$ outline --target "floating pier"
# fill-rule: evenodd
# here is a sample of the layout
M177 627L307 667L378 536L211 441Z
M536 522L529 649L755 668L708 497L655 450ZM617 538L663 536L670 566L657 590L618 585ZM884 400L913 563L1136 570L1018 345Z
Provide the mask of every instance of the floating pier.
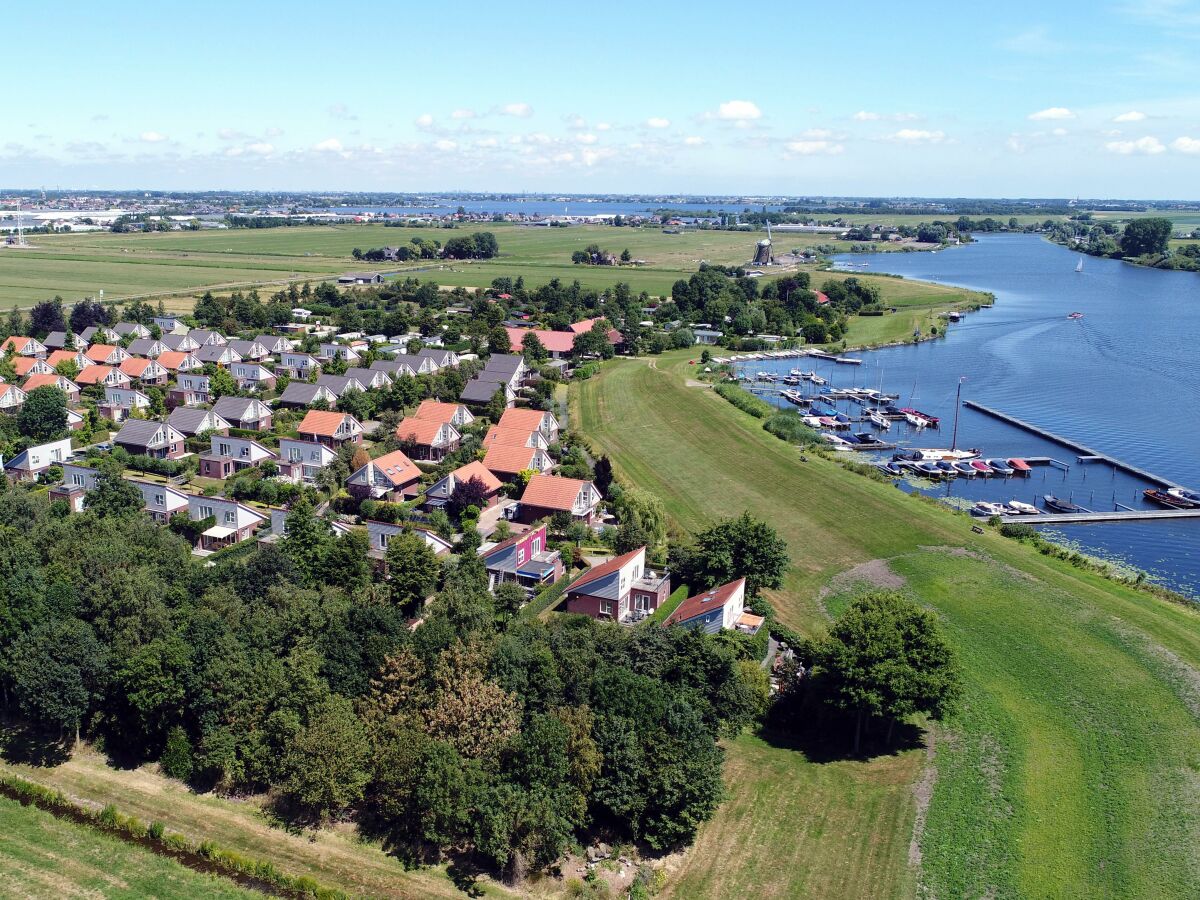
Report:
M1000 516L1000 521L1004 524L1023 523L1033 525L1058 524L1076 524L1171 519L1200 518L1200 508L1194 509L1160 510L1117 510L1109 512L1097 512L1027 515Z
M1152 483L1171 488L1183 488L1179 484L1113 457L1099 452L1076 441L1053 433L1020 419L972 400L962 400L963 405L976 410L1048 440L1054 441L1079 453L1079 461L1102 462ZM1063 522L1068 516L1061 515L1053 517L1053 521ZM1174 512L1190 512L1185 510L1167 512L1168 517ZM1028 521L1034 517L1013 520ZM1081 521L1100 521L1096 519L1084 519ZM1193 514L1200 515L1200 511Z

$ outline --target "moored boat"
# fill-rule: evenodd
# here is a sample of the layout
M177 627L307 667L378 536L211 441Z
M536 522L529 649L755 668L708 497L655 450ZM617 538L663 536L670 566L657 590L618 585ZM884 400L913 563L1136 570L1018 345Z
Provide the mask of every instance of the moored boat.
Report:
M951 464L959 474L970 477L973 477L978 474L974 467L969 462L963 461L954 461Z
M1143 492L1146 499L1164 506L1175 509L1191 509L1200 508L1200 503L1195 502L1162 490L1154 489L1148 489Z
M977 473L985 475L989 475L993 473L993 471L989 465L980 460L972 460L970 463L971 467L976 470Z
M990 458L984 461L997 473L1004 476L1008 476L1014 474L1014 469L1008 465L1004 459Z
M1014 499L1008 503L1008 507L1016 514L1023 515L1037 515L1039 511L1036 506Z
M1024 476L1029 476L1032 470L1031 466L1023 459L1019 458L1010 458L1007 461L1016 474Z
M1080 513L1087 512L1087 510L1075 504L1069 500L1065 500L1048 494L1043 496L1043 501L1046 507L1050 512L1057 513Z
M1007 508L1002 504L980 501L973 506L970 511L971 515L981 517L1001 516L1007 514Z
M1197 492L1182 488L1170 488L1165 492L1170 495L1193 503L1200 504L1200 492Z

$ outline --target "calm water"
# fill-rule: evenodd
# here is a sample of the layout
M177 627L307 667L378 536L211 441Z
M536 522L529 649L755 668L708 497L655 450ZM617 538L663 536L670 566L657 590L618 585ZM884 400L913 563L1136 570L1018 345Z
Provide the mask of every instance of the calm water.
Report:
M1082 274L1073 272L1078 255L1033 235L983 236L973 245L935 253L847 255L839 263L869 263L864 272L887 272L993 292L995 307L968 315L942 340L857 354L865 363L855 368L808 360L753 364L754 369L815 368L835 385L875 387L900 395L902 403L941 417L943 428L919 433L902 424L893 424L888 440L910 446L949 446L956 384L964 375L963 399L972 399L1184 485L1200 489L1200 366L1195 347L1200 338L1200 275L1142 269L1114 261L1086 258ZM1149 509L1140 492L1152 486L1101 463L1078 463L1075 452L963 407L959 422L959 447L979 447L985 457L1049 456L1070 464L1070 472L1038 467L1030 479L957 479L925 491L966 501L1019 499L1030 502L1046 492L1069 497L1090 510L1112 510L1115 503ZM1051 534L1090 553L1147 571L1156 580L1200 598L1200 520L1053 527ZM1070 311L1084 312L1084 320L1067 321Z
M648 201L630 202L599 200L591 202L582 200L558 201L545 199L515 200L487 199L483 200L434 199L437 205L415 206L380 206L334 207L324 210L344 214L364 213L412 215L429 214L447 215L461 206L470 213L508 213L545 216L562 214L583 216L611 214L630 215L644 215L661 206L687 213L699 214L709 210L717 212L740 213L746 210L761 211L764 205L749 203L695 203L671 202L653 203ZM777 211L783 208L777 205L766 205L768 211Z

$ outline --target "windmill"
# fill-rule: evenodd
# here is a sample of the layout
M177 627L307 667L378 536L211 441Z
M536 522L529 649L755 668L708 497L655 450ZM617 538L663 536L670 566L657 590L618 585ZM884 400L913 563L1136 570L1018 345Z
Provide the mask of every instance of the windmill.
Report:
M773 261L772 244L770 222L768 218L766 225L767 227L767 238L757 242L753 264L767 266L773 265Z

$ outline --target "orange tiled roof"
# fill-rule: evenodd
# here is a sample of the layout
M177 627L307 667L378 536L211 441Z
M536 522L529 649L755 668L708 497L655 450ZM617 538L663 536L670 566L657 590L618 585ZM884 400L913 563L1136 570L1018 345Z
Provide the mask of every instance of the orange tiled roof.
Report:
M78 354L78 351L64 349L60 349L50 353L46 359L47 364L53 368L62 362L67 361L74 363Z
M309 410L297 429L302 434L314 434L329 437L334 437L344 421L353 418L346 413L331 411Z
M528 448L520 446L493 444L488 450L483 462L484 466L493 473L510 474L515 474L531 467L531 462L535 454L539 451L535 448Z
M81 385L86 385L97 384L103 382L113 370L112 366L104 365L95 365L84 368L80 371L75 381Z
M21 352L32 339L31 337L23 336L11 336L4 341L0 346L0 351L11 351L17 353Z
M443 423L450 424L460 408L460 404L449 403L433 400L424 400L419 405L417 409L410 418L434 420Z
M526 446L534 430L516 427L505 427L494 425L489 428L483 440L483 446L490 446L494 444L514 446Z
M439 420L408 417L401 421L397 426L395 432L397 438L402 441L409 441L420 446L431 446L445 423Z
M529 329L508 327L506 328L510 341L510 348L513 353L521 353L525 350L523 342L526 334L532 333L536 334L543 346L548 352L567 353L572 352L576 335L572 332L564 332L536 329Z
M503 428L517 428L527 431L540 430L545 413L544 411L525 408L509 408L502 414L498 424Z
M385 478L394 485L399 486L409 483L420 478L421 472L402 451L397 450L380 457L372 461L377 470L381 471Z
M712 609L723 607L745 582L744 577L685 599L667 619L666 624L685 621Z
M478 478L491 493L500 489L502 482L479 461L473 461L458 468L451 473L456 480L463 482L467 482L474 478Z
M44 361L31 357L18 357L12 361L14 372L17 377L23 377L28 374L36 366Z
M131 377L140 377L151 364L153 360L131 357L122 361L119 367L122 372Z
M56 374L50 373L32 375L25 381L23 389L28 392L43 387L58 387L58 381L62 377ZM64 379L70 384L69 379Z
M543 508L566 511L571 511L580 491L589 483L581 480L551 475L536 474L532 476L521 498L521 503Z
M92 344L85 352L86 357L97 363L104 363L117 348L113 345L103 344Z
M172 371L176 371L185 360L189 354L181 351L165 351L157 357L157 362L165 368Z

